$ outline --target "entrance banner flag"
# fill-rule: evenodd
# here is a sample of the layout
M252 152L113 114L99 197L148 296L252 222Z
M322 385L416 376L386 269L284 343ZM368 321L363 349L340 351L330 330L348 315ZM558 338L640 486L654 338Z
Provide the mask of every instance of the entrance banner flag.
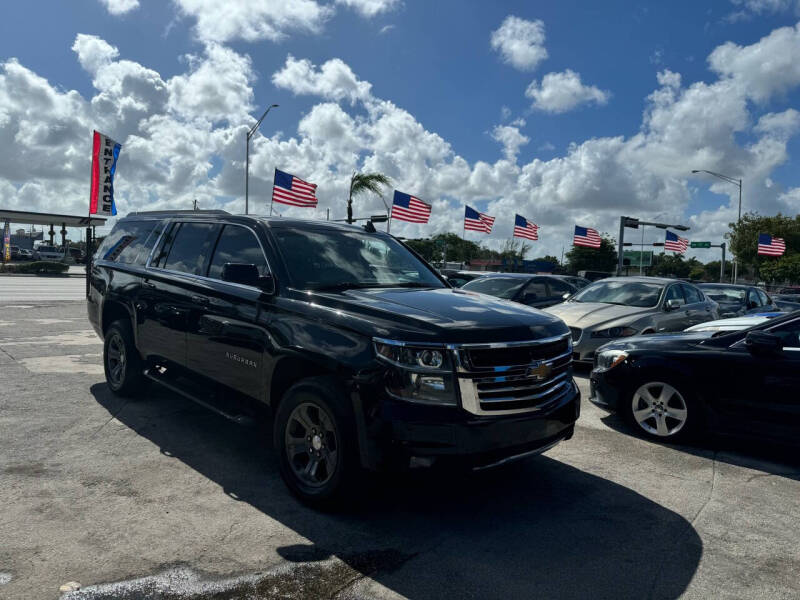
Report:
M89 214L98 214L108 216L113 216L117 214L114 198L113 180L120 151L122 146L104 134L94 131L93 138L90 203Z

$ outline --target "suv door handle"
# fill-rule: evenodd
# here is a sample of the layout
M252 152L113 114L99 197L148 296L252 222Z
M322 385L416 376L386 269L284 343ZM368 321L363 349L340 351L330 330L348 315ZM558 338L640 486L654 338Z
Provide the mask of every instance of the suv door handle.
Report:
M203 296L196 295L191 297L192 302L196 304L205 305L209 304L209 301L207 297Z

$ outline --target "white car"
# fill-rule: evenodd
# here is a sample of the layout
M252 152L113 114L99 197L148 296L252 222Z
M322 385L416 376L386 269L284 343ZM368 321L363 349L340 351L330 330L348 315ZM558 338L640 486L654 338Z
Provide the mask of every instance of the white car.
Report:
M52 260L59 261L64 259L65 255L63 250L55 246L45 245L39 245L35 250L36 254L37 252L40 260Z
M785 314L780 312L768 312L717 320L701 323L683 330L687 332L703 332L740 331L754 326L772 318Z

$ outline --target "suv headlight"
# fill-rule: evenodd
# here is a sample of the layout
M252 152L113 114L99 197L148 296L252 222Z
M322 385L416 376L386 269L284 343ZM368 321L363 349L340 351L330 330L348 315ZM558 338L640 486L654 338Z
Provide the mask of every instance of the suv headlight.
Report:
M631 327L623 326L621 327L614 327L602 330L596 330L591 333L591 338L613 338L626 337L635 335L639 332Z
M622 363L627 359L628 355L626 352L619 350L609 350L600 352L595 355L595 370L601 372L607 371Z
M413 402L444 406L457 406L453 373L453 365L450 353L445 347L421 346L408 345L401 342L375 339L374 344L377 358L393 366L386 376L386 391L392 398Z

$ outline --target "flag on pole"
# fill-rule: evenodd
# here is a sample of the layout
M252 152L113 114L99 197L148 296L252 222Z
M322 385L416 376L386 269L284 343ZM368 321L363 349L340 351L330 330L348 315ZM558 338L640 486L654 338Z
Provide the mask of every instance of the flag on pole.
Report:
M664 246L665 250L674 251L681 253L685 253L689 245L689 241L687 238L683 238L670 231L666 231L666 237Z
M117 162L121 148L121 144L94 130L93 137L90 201L89 214L99 214L107 216L112 216L117 214L114 198L113 183Z
M276 202L296 206L313 208L317 206L317 199L315 195L317 185L302 180L288 173L281 171L275 168L274 183L272 201Z
M391 214L391 218L414 223L427 223L430 216L432 207L418 198L402 192L395 190L394 194Z
M601 248L601 238L599 234L595 229L578 226L576 225L574 229L574 236L573 245L595 248Z
M3 241L2 248L3 258L3 262L9 262L11 258L10 253L10 221L5 221L3 233Z
M479 231L490 235L495 218L479 212L466 205L465 210L465 216L464 229L466 230Z
M775 237L768 234L760 233L758 239L758 255L775 256L782 256L785 252L786 247L784 239Z
M531 222L527 221L527 219L520 215L516 214L515 217L515 224L513 232L513 236L516 237L525 238L534 241L538 241L538 232L539 226Z

